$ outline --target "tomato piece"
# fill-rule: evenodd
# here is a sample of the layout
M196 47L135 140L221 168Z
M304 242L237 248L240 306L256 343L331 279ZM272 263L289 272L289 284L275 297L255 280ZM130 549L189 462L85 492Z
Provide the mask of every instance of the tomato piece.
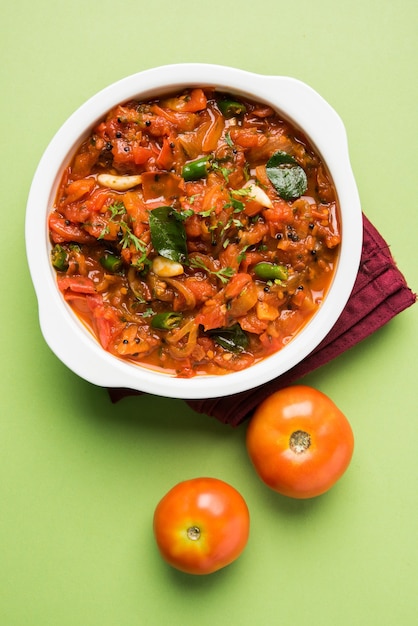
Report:
M113 162L115 166L126 165L144 165L154 153L151 148L142 146L136 141L129 141L122 139L118 139L114 141L112 151L113 157Z
M274 204L273 209L265 209L263 212L263 216L266 221L277 224L278 230L283 224L290 224L293 219L293 215L292 208L289 204L284 201L275 201Z
M170 134L170 128L172 124L178 131L183 132L192 131L195 127L198 119L195 113L189 112L181 112L169 110L161 107L156 104L151 106L151 110L156 116L155 120L151 120L151 126L153 126L154 122L160 120L159 124L164 123L165 125L165 130L162 134L169 136Z
M207 105L207 98L202 88L196 88L191 90L189 97L182 109L183 111L196 112L205 109Z
M94 319L94 323L96 330L100 343L105 350L108 350L112 337L112 326L110 321L104 317L98 317Z
M96 240L88 234L85 230L78 226L59 216L55 213L51 213L49 220L49 225L51 238L54 243L72 242L81 243L92 243Z
M312 498L325 493L338 481L347 469L352 457L354 446L354 437L349 421L329 397L317 390L307 386L295 385L281 390L271 395L258 406L248 426L246 438L247 451L257 473L266 485L283 495L300 499Z
M211 299L204 304L200 311L196 316L196 323L202 325L205 331L225 326L227 321L226 312L226 307L222 306L217 302Z
M94 294L96 291L94 283L90 278L83 276L57 276L57 282L59 289L63 292L69 290L72 292L83 294Z
M247 368L253 364L255 359L253 355L245 353L238 354L233 354L230 359L225 360L223 354L214 354L213 361L223 369L231 371L240 371Z
M262 211L264 207L258 202L254 200L250 199L245 199L244 202L245 207L244 211L245 215L250 216L248 217L253 217L258 214Z
M266 331L261 333L259 339L260 339L260 343L263 349L264 355L269 355L274 353L281 349L285 343L284 338L280 336L273 336L268 332L269 328L269 324Z
M145 200L160 199L165 199L169 203L175 198L179 197L181 194L182 179L178 176L170 172L160 171L158 172L146 172L142 174L142 184L143 196Z
M88 150L76 155L74 161L72 168L72 176L78 178L83 178L91 173L92 168L96 163L100 155L100 151L93 146L89 145Z
M248 230L242 233L240 237L240 244L244 246L251 246L256 244L262 241L263 237L267 234L269 229L267 225L261 221L258 222Z
M252 281L247 283L240 294L235 298L228 302L228 315L229 319L238 318L244 315L254 307L258 300L258 294L256 285Z
M113 161L115 165L123 164L132 163L133 159L133 153L131 149L131 146L127 140L123 139L118 139L113 142L112 153L114 158Z
M94 295L87 295L86 300L90 313L89 317L92 325L96 332L102 347L106 350L110 350L113 337L119 332L120 332L124 325L119 319L115 311L112 307L106 306L101 295L99 293Z
M208 185L205 192L203 197L201 206L199 210L204 212L209 210L213 210L217 216L221 212L225 205L228 201L228 195L223 185L215 183L217 184Z
M238 273L233 276L224 291L225 295L225 299L228 300L238 297L248 285L250 283L252 283L252 278L249 274L245 273Z
M189 112L197 112L206 108L207 102L207 98L202 88L195 88L186 94L181 96L164 99L162 105L174 111Z
M154 535L162 558L175 568L189 574L202 575L212 573L230 564L238 558L246 546L249 536L250 520L248 508L243 497L234 487L219 479L202 477L179 482L160 500L154 512L153 525Z
M259 319L254 311L240 318L239 322L242 330L255 334L260 335L265 331L268 325L268 321Z
M83 224L89 221L91 217L91 213L89 208L87 205L89 201L84 202L86 203L76 204L72 204L62 207L61 210L64 217L70 222L74 224Z
M113 198L113 194L109 193L109 189L98 188L92 193L88 200L84 203L89 211L100 212L103 208L106 203L110 204L117 200L117 198Z
M257 104L255 108L253 109L252 114L253 115L259 118L265 118L274 115L274 111L271 107L267 105Z
M198 131L186 133L178 137L178 141L180 146L187 158L192 160L196 158L201 154L202 150L202 145L204 133L202 131L202 126L200 126Z
M204 227L203 227L201 219L196 215L191 215L185 222L185 230L188 238L197 238L201 236L203 232Z
M95 180L91 178L85 178L76 180L71 183L66 187L65 192L66 197L65 200L66 204L74 202L91 193L95 186Z
M123 202L127 212L131 220L134 234L139 238L143 235L144 231L149 230L148 218L150 206L147 206L140 193L133 191L126 192L123 197Z
M247 272L247 271L249 267L258 263L264 261L265 257L259 252L255 251L253 252L246 252L245 254L245 258L241 261L240 266L242 270L242 272Z
M164 137L162 146L158 156L156 160L156 163L158 167L165 170L169 170L173 166L174 162L174 158L173 149L174 144L168 137Z
M238 244L234 243L231 243L224 249L219 253L219 260L221 263L222 267L230 267L237 272L240 265L240 254L241 250Z
M248 148L259 147L263 146L267 141L266 135L259 134L256 128L239 128L231 128L230 134L232 141L238 145L244 148Z
M216 295L217 291L216 287L207 281L203 280L193 277L187 277L184 282L185 286L192 292L195 298L197 304L202 303Z
M144 147L139 145L133 145L132 150L133 158L135 165L142 165L146 163L153 154L153 152L151 148Z

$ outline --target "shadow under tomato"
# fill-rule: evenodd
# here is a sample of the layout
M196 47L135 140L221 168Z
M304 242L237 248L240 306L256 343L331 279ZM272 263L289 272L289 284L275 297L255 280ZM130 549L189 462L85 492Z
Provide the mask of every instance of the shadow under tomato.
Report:
M278 493L261 484L258 489L258 499L263 501L264 507L280 517L289 517L302 520L315 514L322 513L329 505L333 497L333 489L319 496L303 499L292 498Z
M184 591L188 595L197 591L200 593L205 592L209 592L213 589L216 589L225 582L226 578L234 574L234 569L239 566L239 560L210 574L197 575L189 574L179 571L167 564L163 563L162 566L166 565L166 571L165 575L170 585L175 585L180 591Z

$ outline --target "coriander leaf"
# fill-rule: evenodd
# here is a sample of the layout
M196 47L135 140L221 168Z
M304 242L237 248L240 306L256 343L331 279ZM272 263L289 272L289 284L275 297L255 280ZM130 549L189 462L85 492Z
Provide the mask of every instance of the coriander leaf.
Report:
M231 138L230 133L231 132L227 131L224 137L225 141L229 147L233 148L234 144Z
M122 245L122 248L126 248L130 246L130 245L134 245L135 249L143 253L146 251L146 247L144 243L137 237L136 237L127 223L123 221L120 222L122 233L122 237L120 241Z
M243 188L235 190L231 190L231 192L230 193L235 196L238 196L251 197L251 187L245 187L247 188Z
M176 211L176 214L179 220L183 221L195 214L195 213L192 209L188 209L186 210Z
M111 214L109 221L115 221L115 217L122 215L126 213L126 209L123 202L117 202L112 204L107 207ZM106 225L101 232L97 239L103 239L110 231L109 225Z
M230 202L225 205L225 208L233 208L233 213L238 213L242 212L245 208L245 204L241 201L237 200L231 196L230 201Z
M237 258L237 259L240 264L246 257L246 252L248 248L249 248L251 244L247 244L249 245L245 245L241 250Z
M126 209L123 202L117 202L107 207L108 209L111 213L111 218L109 219L113 220L116 216L121 215L126 213Z
M109 226L107 224L106 227L105 225L97 238L97 240L101 240L102 239L108 234L109 234L110 230Z
M216 271L211 269L206 266L203 260L199 257L196 257L190 260L190 266L195 268L204 270L210 274L215 276L220 279L223 284L227 283L232 276L234 275L235 271L230 267L226 267Z
M217 171L218 171L222 174L227 184L229 181L229 176L233 171L234 170L224 167L221 166L218 161L214 160L212 162L212 170Z
M205 211L202 211L198 212L198 215L202 217L209 217L212 213L214 210L214 208L212 206L211 208Z

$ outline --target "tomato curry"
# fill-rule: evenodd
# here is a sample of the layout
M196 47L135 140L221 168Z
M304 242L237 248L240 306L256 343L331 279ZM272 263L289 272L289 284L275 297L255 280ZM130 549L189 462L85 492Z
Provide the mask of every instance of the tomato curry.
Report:
M63 174L49 221L52 263L57 273L57 284L67 303L97 338L103 348L120 358L182 377L204 374L223 374L247 367L284 347L318 310L333 277L340 241L336 191L323 163L306 138L269 106L209 89L194 88L148 101L133 100L115 107L92 131L79 148Z

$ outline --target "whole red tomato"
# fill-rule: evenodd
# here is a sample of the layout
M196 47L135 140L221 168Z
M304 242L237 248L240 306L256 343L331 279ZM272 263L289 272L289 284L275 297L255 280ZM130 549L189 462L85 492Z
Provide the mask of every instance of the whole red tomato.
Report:
M238 557L246 546L249 534L249 511L244 499L236 489L221 480L213 478L195 478L178 483L159 502L154 513L153 528L156 541L162 557L172 566L188 574L209 574L230 564Z
M296 385L281 390L271 395L258 406L249 424L246 439L248 454L260 478L272 489L286 496L303 499L320 495L330 489L346 470L353 454L354 442L352 429L346 417L326 395L308 386Z

